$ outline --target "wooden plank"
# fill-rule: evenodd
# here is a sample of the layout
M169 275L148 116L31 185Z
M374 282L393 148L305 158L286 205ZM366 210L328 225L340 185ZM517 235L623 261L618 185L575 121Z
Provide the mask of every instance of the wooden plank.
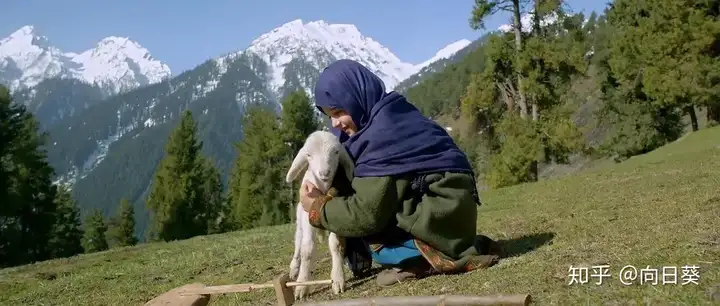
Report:
M196 290L206 287L202 284L198 283L194 283L173 289L147 302L144 306L207 306L210 300L210 295L181 295L180 292L187 290Z

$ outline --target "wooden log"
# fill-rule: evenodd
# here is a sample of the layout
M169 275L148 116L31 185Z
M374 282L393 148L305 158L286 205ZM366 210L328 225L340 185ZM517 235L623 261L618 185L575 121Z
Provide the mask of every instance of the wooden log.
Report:
M195 283L173 289L147 302L144 306L207 306L210 300L210 296L206 294L186 295L181 295L180 292L187 290L196 290L205 287L203 284Z
M385 306L406 305L427 306L444 305L448 306L467 305L485 306L494 305L521 305L526 306L530 304L531 300L531 296L527 294L508 295L498 294L500 295L480 296L452 295L428 296L407 296L385 297L376 297L329 301L306 303L296 305L299 306L367 306L371 305L376 306Z

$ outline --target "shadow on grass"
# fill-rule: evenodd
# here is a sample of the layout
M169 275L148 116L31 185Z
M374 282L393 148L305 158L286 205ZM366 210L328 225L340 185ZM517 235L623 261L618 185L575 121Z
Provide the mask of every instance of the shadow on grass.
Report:
M350 279L350 283L347 289L351 289L359 286L371 280L374 280L374 277L378 274L384 269L380 267L372 267L365 273L360 277L354 277Z
M358 287L367 282L373 280L376 275L384 269L377 267L372 267L367 271L360 277L351 277L348 279L346 279L345 291L348 291ZM323 286L312 291L308 296L311 297L319 295L323 293L329 294L331 291L331 286ZM342 268L346 268L345 266Z
M549 232L542 232L544 233L539 233L524 235L520 237L497 241L503 246L503 258L509 258L525 254L533 251L544 245L552 243L552 239L555 237L555 233Z

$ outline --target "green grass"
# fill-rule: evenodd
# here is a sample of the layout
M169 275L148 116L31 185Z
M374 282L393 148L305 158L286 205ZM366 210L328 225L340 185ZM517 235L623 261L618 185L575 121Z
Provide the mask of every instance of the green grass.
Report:
M693 305L720 303L720 176L720 128L701 130L651 153L617 164L545 181L483 193L484 206L480 209L478 224L483 233L503 241L512 255L490 269L454 276L436 276L386 289L377 288L371 279L352 281L343 298L367 296L461 294L530 293L538 304L585 305L612 304L670 304ZM286 271L292 251L293 226L287 225L197 238L171 243L149 244L0 270L0 305L138 305L172 288L194 282L215 285L248 282L265 282ZM687 264L700 266L700 285L622 285L616 275L623 265L645 267L682 266ZM584 285L569 285L568 270L570 265L593 265L608 264L613 275L601 285L594 284L595 279ZM212 305L273 305L274 299L271 289L257 292L226 295L215 297ZM319 252L322 259L315 278L329 278L329 256L324 244ZM309 299L322 300L334 298L326 287L319 287Z

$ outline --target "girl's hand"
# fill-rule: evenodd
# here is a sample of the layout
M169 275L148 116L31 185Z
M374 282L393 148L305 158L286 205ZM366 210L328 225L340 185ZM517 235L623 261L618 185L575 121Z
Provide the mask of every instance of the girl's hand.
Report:
M300 201L305 211L309 212L311 206L315 199L316 198L324 194L315 186L311 183L304 180L299 192L300 196Z

